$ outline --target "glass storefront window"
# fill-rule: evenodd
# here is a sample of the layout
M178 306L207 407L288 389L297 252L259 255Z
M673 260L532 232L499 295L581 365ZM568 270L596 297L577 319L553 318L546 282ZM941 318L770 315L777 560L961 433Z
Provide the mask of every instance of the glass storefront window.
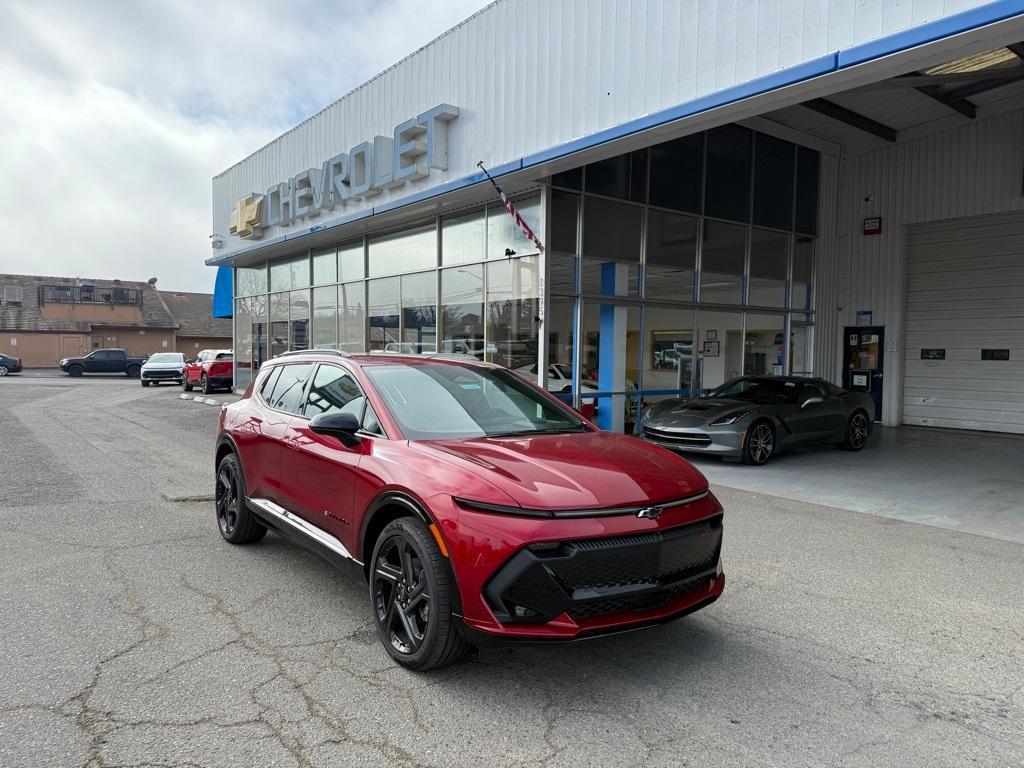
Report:
M647 149L641 149L591 164L585 167L585 192L637 202L646 202Z
M240 298L235 300L234 319L236 336L234 342L234 379L233 386L237 389L246 389L253 378L253 343L251 302L250 298Z
M486 272L487 302L487 342L485 350L485 358L513 369L519 369L536 364L538 351L537 342L539 303L538 261L535 256L488 263Z
M369 276L374 277L382 275L398 274L416 270L434 268L437 264L437 241L436 226L432 223L427 225L369 239L368 244Z
M268 287L267 264L262 264L257 266L245 267L239 267L235 269L236 279L236 296L251 296L267 293Z
M638 294L638 272L641 250L643 207L594 197L586 197L584 215L583 259L581 281L581 291L588 294L633 295Z
M807 322L807 316L801 315L793 315L790 350L790 374L797 376L812 376L812 328Z
M506 258L510 255L525 255L538 252L536 245L530 241L514 223L506 208L502 205L492 205L487 208L487 259ZM514 200L515 207L528 225L535 234L540 232L541 209L539 195ZM513 254L507 252L513 250Z
M651 173L649 199L651 205L696 213L700 213L702 186L704 133L697 133L651 147Z
M400 315L401 307L400 278L394 277L368 281L367 286L368 293L367 308L369 319L369 350L383 350L389 347L394 348L400 343Z
M312 250L313 285L323 285L337 282L337 249L334 245L324 248Z
M467 214L453 217L447 217L442 220L442 265L451 265L481 262L485 260L486 238L486 219L484 209Z
M416 354L437 352L436 304L437 300L437 272L431 271L401 276L402 322L402 352Z
M313 288L312 347L317 348L337 348L338 340L338 292L335 286Z
M819 173L820 156L818 152L804 147L798 147L797 156L796 183L796 205L795 230L803 234L814 235L817 231L817 216Z
M276 262L270 262L270 290L275 292L296 289L305 288L310 285L310 273L309 258L308 253L301 256Z
M748 304L754 306L785 307L786 295L786 283L788 268L791 235L772 231L753 228L751 236L751 254Z
M645 272L645 294L647 298L692 301L694 297L694 276L699 220L695 217L675 214L652 209L648 213L647 248Z
M289 350L289 305L287 292L270 295L270 358L275 357Z
M748 313L746 317L743 375L784 375L784 329L785 315L759 314Z
M699 395L719 386L729 380L741 376L744 369L743 324L744 316L743 311L726 312L710 311L701 309L697 313L698 330L696 340L697 365L694 374L694 392Z
M813 273L814 239L797 235L794 247L793 262L791 308L809 312L812 308L812 279Z
M444 269L441 273L441 314L442 352L468 354L483 359L484 355L484 278L482 265Z
M644 311L644 328L647 339L642 359L642 385L645 392L644 399L649 403L670 396L689 396L692 384L692 378L695 362L694 337L694 308L670 308L649 306Z
M704 303L741 304L745 259L747 227L710 220L705 220L702 247L700 300Z
M576 293L576 261L579 201L580 195L553 189L552 193L551 210L552 219L548 235L549 291L556 293Z
M367 348L365 340L366 327L365 285L362 281L338 286L339 349L353 353L365 352Z
M565 404L572 404L572 393L575 315L576 299L561 297L552 297L548 304L547 326L548 330L548 371L547 390L557 394ZM518 371L533 381L537 381L537 363L532 361L529 368L524 367Z
M746 128L732 124L713 129L707 133L705 185L705 215L730 220L748 222L750 217L750 198L752 139L753 132Z
M289 299L290 345L289 349L294 350L309 349L310 301L309 289L290 292Z
M763 134L757 133L755 137L753 213L753 224L779 229L791 230L793 226L793 205L795 162L795 144Z
M341 244L338 250L338 282L348 282L354 280L360 280L364 278L364 248L362 239Z

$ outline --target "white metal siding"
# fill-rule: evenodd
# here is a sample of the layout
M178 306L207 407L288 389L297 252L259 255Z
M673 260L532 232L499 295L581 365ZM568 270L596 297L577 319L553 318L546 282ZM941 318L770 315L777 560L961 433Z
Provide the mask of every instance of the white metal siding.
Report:
M1024 234L1024 214L1018 213L938 222L910 227L908 235L904 423L1024 434ZM981 348L1010 349L1010 361L981 361ZM921 348L945 348L946 360L921 360Z
M901 424L904 352L900 342L903 337L907 226L932 221L1024 210L1021 170L1024 166L1024 109L1020 108L996 114L980 109L978 118L951 129L913 137L840 160L838 211L832 243L824 243L819 254L816 316L819 328L815 336L816 371L838 382L842 360L842 326L854 326L857 310L871 310L874 324L886 326L887 347L884 373L883 424ZM862 235L862 220L873 215L883 217L882 235Z
M213 179L213 230L223 238L226 254L241 244L225 232L229 213L241 197L288 178L378 134L388 135L398 123L438 104L447 102L463 110L451 125L449 168L417 184L417 190L470 175L478 160L498 165L773 72L980 4L980 0L548 0L500 0ZM379 205L411 193L400 186L371 200ZM357 212L359 204L322 216L320 222Z

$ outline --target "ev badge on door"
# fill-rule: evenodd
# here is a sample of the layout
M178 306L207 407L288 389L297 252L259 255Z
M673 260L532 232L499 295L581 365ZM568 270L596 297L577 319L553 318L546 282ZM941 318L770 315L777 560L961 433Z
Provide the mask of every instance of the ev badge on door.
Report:
M651 519L652 520L658 518L663 512L664 508L659 506L640 508L635 514L639 518Z

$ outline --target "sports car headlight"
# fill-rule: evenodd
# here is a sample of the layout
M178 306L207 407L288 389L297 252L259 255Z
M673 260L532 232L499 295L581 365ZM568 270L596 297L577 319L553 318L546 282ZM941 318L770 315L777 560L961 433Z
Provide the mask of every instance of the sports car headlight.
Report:
M710 423L711 426L722 426L735 424L750 415L751 411L740 411L718 418Z

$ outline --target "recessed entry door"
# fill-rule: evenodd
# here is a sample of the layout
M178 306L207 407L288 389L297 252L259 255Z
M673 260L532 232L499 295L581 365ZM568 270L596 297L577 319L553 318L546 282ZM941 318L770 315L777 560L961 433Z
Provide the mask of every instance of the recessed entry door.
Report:
M846 327L844 333L844 387L850 391L869 392L874 400L875 408L874 421L881 421L882 415L885 336L885 328L881 326L869 326L865 327Z

